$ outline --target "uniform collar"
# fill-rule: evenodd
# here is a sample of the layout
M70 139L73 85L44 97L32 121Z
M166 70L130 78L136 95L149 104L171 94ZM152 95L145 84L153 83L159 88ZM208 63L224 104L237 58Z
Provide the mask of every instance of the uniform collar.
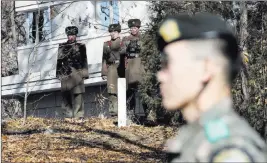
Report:
M133 35L131 34L132 37L135 37L140 38L141 36L140 32L139 31L137 35Z
M225 98L220 101L216 104L214 105L207 111L201 114L200 119L199 117L199 122L200 124L204 124L208 122L210 120L216 119L223 115L225 115L233 111L232 108L233 108L232 99L230 97L226 97L228 98Z
M71 43L68 39L67 43L69 44L73 44L77 42L77 40L76 40L72 42Z
M115 41L120 39L120 37L118 37L114 39L111 39L111 41Z

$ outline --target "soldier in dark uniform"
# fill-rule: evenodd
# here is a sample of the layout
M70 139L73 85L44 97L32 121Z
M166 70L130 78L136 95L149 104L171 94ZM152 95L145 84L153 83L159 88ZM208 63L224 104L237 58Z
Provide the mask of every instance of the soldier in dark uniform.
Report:
M86 48L85 44L79 43L75 40L78 32L78 28L74 26L66 27L65 32L68 37L68 41L65 43L59 44L56 75L61 81L61 90L63 99L62 102L62 113L64 117L68 117L83 118L84 116L84 106L83 93L85 92L84 79L89 79L88 65L86 52Z
M125 69L121 66L120 61L120 52L122 44L120 37L121 28L120 24L113 24L109 25L109 32L111 36L111 40L104 42L103 48L102 69L102 75L103 79L107 79L107 86L109 97L109 111L111 116L117 116L118 110L117 88L117 84L118 76L119 78L121 76L120 72L121 72Z
M127 86L127 98L128 106L127 110L129 111L129 110L133 111L132 115L129 115L135 117L132 119L142 123L145 118L146 120L146 108L144 104L141 100L140 95L138 91L138 86L142 80L142 76L144 72L144 67L140 56L141 50L141 35L139 31L139 29L141 25L141 21L138 19L132 19L128 20L128 27L130 28L131 34L128 36L124 37L122 41L123 43L123 47L121 52L125 55L125 64L126 66L125 75ZM133 115L137 107L140 111L142 108L145 112L145 117L140 117Z
M187 124L180 129L178 135L167 142L165 148L169 156L169 162L267 162L266 144L247 122L234 111L231 93L231 82L239 71L241 59L238 49L238 43L233 33L224 21L218 16L207 14L197 14L193 16L183 15L169 17L165 19L159 27L158 36L158 47L162 55L162 69L157 73L160 86L164 107L168 110L175 110L180 109Z

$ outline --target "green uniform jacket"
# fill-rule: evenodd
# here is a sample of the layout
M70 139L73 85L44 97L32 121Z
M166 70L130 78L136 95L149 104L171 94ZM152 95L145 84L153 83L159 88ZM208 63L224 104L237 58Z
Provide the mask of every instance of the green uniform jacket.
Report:
M250 126L247 122L236 114L232 108L231 99L225 99L201 116L199 121L192 123L186 125L180 129L178 134L175 138L168 140L166 144L167 152L169 155L169 162L242 162L267 162L266 144L256 132Z
M121 58L120 54L122 43L120 38L115 39L117 40L112 40L105 42L104 43L103 47L102 66L102 76L107 76L107 81L108 93L115 94L117 94L117 82L119 75L119 71L122 71L119 69L124 69L123 66L120 66L120 58Z
M144 73L144 66L143 64L140 56L142 47L141 46L141 42L140 40L141 36L140 34L136 36L134 36L132 35L124 37L122 40L123 48L122 46L121 54L124 54L126 58L126 68L125 75L127 84L137 83L141 82L143 73ZM131 41L137 41L138 47L139 47L139 51L137 52L132 52L129 50L130 48Z
M85 92L84 79L88 79L89 78L88 65L86 52L86 48L85 44L75 42L73 43L66 42L66 43L59 44L58 53L57 64L56 75L61 81L61 90L62 92L67 91L73 91L74 94L84 93Z

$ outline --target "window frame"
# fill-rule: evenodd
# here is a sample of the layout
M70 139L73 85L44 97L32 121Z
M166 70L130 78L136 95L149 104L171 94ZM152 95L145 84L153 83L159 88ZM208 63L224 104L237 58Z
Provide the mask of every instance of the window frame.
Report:
M40 32L38 32L39 34L42 33L42 40L39 40L39 42L49 42L51 39L51 26L50 9L50 5L47 6L40 9L40 11L42 11L43 19L43 24L41 32L37 29L33 30L33 24L32 24L34 16L33 17L34 13L38 13L38 11L39 9L31 10L26 12L26 45L34 45L35 43L36 37L34 41L33 42L33 37L32 32L37 30ZM36 27L38 22L34 22L36 23L35 25ZM40 28L39 25L38 23L38 28Z

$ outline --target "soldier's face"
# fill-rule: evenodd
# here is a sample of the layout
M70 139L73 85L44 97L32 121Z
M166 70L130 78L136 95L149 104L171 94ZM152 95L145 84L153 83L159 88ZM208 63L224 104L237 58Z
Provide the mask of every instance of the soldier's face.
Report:
M74 41L76 40L76 35L68 35L68 40L73 42Z
M112 31L114 32L110 32L111 39L115 39L119 37L119 33L116 31Z
M167 57L167 61L166 66L159 71L157 75L158 79L160 83L160 88L164 107L168 110L176 110L185 106L191 102L202 87L202 75L201 62L197 62L197 61L193 59L192 51L187 48L187 41L180 41L167 45L164 50Z
M137 27L132 27L131 26L130 31L132 35L137 35L139 32L139 28Z

